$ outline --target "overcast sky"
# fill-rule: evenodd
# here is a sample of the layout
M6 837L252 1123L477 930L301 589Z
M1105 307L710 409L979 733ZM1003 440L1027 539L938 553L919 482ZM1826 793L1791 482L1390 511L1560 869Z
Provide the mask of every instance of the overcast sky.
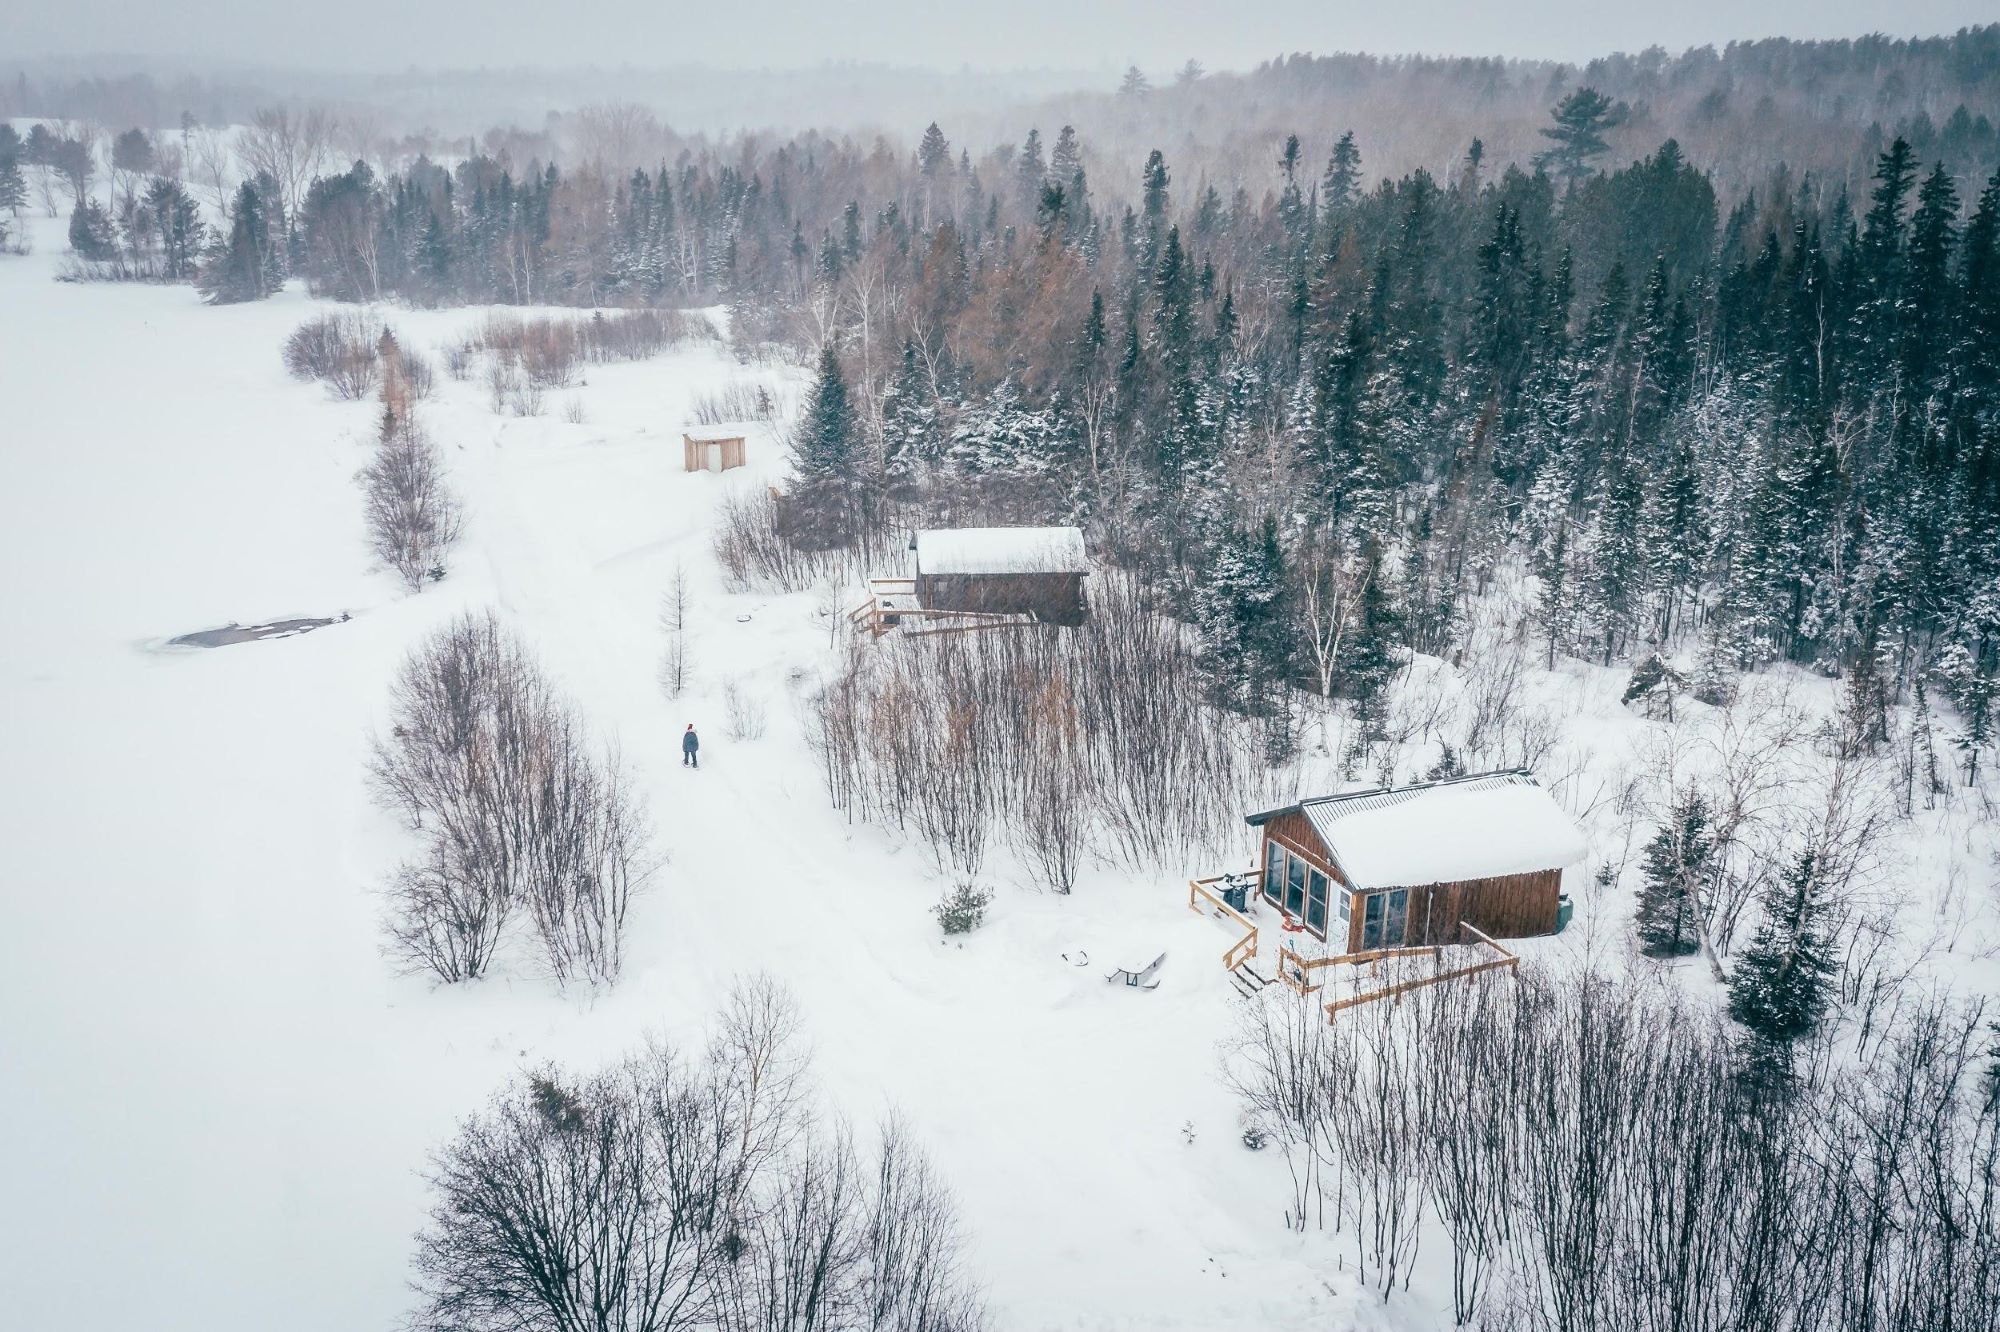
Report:
M835 59L941 66L1098 68L1134 62L1161 74L1193 55L1213 69L1246 68L1276 53L1348 51L1546 56L1571 60L1656 44L1672 48L1764 36L1934 35L2000 17L1994 0L1529 0L1516 4L1485 0L963 0L826 0L810 4L776 0L454 0L347 0L325 7L264 0L0 0L0 56L131 54L341 70L604 63L656 66L690 62L729 66L799 66Z

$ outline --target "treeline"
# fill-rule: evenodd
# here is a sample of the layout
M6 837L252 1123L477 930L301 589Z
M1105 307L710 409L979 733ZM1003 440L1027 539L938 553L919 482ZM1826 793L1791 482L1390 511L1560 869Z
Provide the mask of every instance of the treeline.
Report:
M1353 127L1385 174L1398 175L1447 160L1478 134L1495 164L1527 164L1543 145L1539 132L1547 106L1577 84L1597 88L1622 109L1613 149L1633 158L1672 136L1732 194L1757 185L1775 162L1856 188L1894 137L1904 137L1926 158L1944 157L1981 176L2000 166L2000 27L1988 25L1943 36L1907 39L1875 35L1848 40L1765 39L1670 52L1658 47L1570 64L1543 60L1349 53L1287 55L1240 74L1148 71L1139 86L1052 98L1033 106L1033 120L1074 123L1109 161L1137 160L1153 145L1174 144L1184 178L1232 182L1292 130L1301 133L1312 156L1323 158L1342 127Z

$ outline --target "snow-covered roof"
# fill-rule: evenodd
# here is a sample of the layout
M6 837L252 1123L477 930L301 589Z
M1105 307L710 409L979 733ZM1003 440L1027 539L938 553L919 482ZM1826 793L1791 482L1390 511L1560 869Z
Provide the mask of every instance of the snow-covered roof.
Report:
M744 438L750 429L748 425L724 423L720 425L705 427L690 427L683 432L686 437L698 442L715 442L725 440Z
M924 574L1035 574L1088 572L1090 567L1082 532L1075 526L1058 527L1005 527L926 530L917 533L912 542L919 571Z
M1253 826L1294 808L1304 812L1337 864L1356 887L1367 889L1422 885L1557 869L1582 859L1586 848L1582 834L1553 798L1527 772L1506 772L1321 798L1248 817Z

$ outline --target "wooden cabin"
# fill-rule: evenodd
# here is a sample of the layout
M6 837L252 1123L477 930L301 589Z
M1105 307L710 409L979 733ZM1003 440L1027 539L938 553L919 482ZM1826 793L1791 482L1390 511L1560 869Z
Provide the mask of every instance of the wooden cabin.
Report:
M1556 931L1563 869L1583 859L1585 840L1570 818L1528 772L1515 770L1317 798L1247 816L1247 823L1262 830L1257 888L1262 898L1326 944L1328 953L1463 943L1461 921L1494 938L1522 938Z
M912 539L915 602L926 611L986 614L1028 614L1045 623L1079 626L1087 616L1083 582L1091 570L1081 530L1074 526L942 529L917 532Z
M746 461L746 437L739 433L724 431L684 432L684 470L690 472L702 471L719 472L743 466Z

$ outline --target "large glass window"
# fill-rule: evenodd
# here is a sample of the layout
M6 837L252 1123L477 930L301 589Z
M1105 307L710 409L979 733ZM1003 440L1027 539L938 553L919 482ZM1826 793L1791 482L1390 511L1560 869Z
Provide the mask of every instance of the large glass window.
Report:
M1401 946L1405 938L1407 907L1407 890L1399 889L1386 894L1388 899L1383 932L1384 946L1391 947Z
M1311 869L1309 875L1306 922L1311 929L1323 937L1326 933L1328 882L1327 877L1317 869Z
M1307 864L1300 857L1288 853L1286 892L1284 906L1287 913L1295 918L1303 917L1305 906Z
M1380 947L1382 942L1382 926L1383 894L1375 893L1364 897L1363 922L1360 947L1363 951Z
M1274 904L1281 902L1285 852L1278 843L1267 839L1265 843L1265 863L1261 889L1264 896Z

